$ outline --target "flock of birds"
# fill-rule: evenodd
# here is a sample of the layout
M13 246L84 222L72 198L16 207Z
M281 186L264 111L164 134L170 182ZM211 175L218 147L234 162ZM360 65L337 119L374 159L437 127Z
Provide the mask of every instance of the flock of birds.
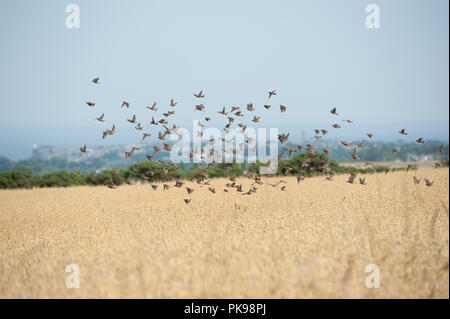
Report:
M149 125L160 126L164 129L157 133L159 140L165 141L167 136L173 134L183 136L176 124L169 125L169 117L175 113L174 109L178 102L171 98L170 109L166 112L162 113L163 117L158 120L154 119L158 110L156 102L146 108L155 113ZM215 154L213 146L217 142L233 143L233 138L227 140L221 137L219 142L213 138L209 140L209 149L201 147L200 151L195 149L189 153L190 160L200 157L201 164L206 164L211 167L221 161L222 154ZM251 195L257 191L257 185L262 185L263 183L257 174L246 173L247 177L253 180L249 190L245 192L242 188L242 184L238 184L235 177L229 177L230 183L226 183L224 192L234 189L244 195ZM230 133L233 128L233 124L245 116L241 107L232 106L228 111L225 107L216 112L228 119L223 129L226 133ZM306 159L298 168L289 167L281 161L280 163L283 174L298 174L297 179L298 184L303 180L304 170L311 165L310 158ZM290 158L294 153L305 151L311 154L315 154L311 143L305 146L299 145L283 148L277 159L283 158L285 151ZM345 147L354 149L348 152L353 159L359 161L358 151L365 148L365 141L363 138L361 142L353 147L351 141L339 141ZM142 141L152 136L152 134L144 131L142 124L137 119L135 114L129 119L125 119L138 131L142 133ZM208 175L204 170L195 182L201 186L207 186L209 191L215 195L216 189L210 186L210 180ZM238 146L242 152L245 148L244 143L248 144L248 150L257 153L256 141L248 135L246 140ZM205 96L202 90L192 95L201 102L195 106L194 111L205 112L206 107L201 101ZM320 158L323 171L327 172L326 180L332 181L336 172L330 169L325 160ZM170 152L172 148L169 143L162 142L160 146L153 146L154 154L164 151ZM161 173L166 177L168 173L167 165L171 165L174 169L180 168L175 163L158 160L162 164ZM328 134L328 129L315 129L314 139L319 139ZM246 136L247 125L241 120L234 128ZM114 123L111 129L106 129L102 134L102 140L117 132ZM286 181L282 180L269 185L276 188L280 185L280 191L287 191ZM290 133L283 133L278 135L278 139L283 146L288 141ZM140 147L134 146L124 153L125 158L130 158L134 152L139 151ZM357 174L349 171L350 176L347 182L351 184L356 183ZM209 115L204 117L205 124L200 121L196 124L203 129L206 123L212 119ZM246 105L246 111L251 112L256 111L252 102ZM267 101L277 95L276 89L268 92ZM174 187L183 188L184 182L176 180ZM106 122L104 113L94 120L101 122ZM251 121L255 123L259 123L261 116L254 115ZM287 107L280 103L279 108L281 113L287 112ZM336 106L330 110L331 115L339 116ZM127 101L123 101L121 107L129 109L131 104ZM185 186L188 196L193 193L195 189ZM150 170L145 179L149 180L156 173ZM367 185L365 178L359 176L359 184ZM408 135L407 129L400 129L399 135ZM420 137L415 141L419 144L425 144L424 138ZM424 178L425 185L432 186L434 182ZM79 149L83 153L88 153L86 144ZM435 152L444 153L444 146L442 144ZM96 103L89 101L85 103L92 109ZM340 129L341 125L335 123L330 126L335 129ZM323 148L322 150L326 155L331 153L331 149ZM418 184L422 181L413 175L413 182ZM99 78L97 77L91 81L95 84L100 84ZM342 122L350 124L354 121L342 118ZM153 154L145 155L149 161L153 160ZM392 165L386 169L385 175L392 171ZM158 185L151 183L152 190L157 190ZM163 184L163 190L167 190L171 187L167 184ZM268 110L273 106L265 103L264 108ZM365 133L369 139L373 138L373 133ZM112 189L116 187L113 183L105 185ZM400 150L394 146L391 152L396 153ZM407 172L415 166L408 163ZM187 198L183 200L187 204L191 202L191 198ZM236 156L236 147L230 151ZM374 165L370 162L365 162L365 166ZM203 134L201 130L197 132L200 138ZM441 163L435 162L435 168L439 167ZM228 166L227 171L232 169Z

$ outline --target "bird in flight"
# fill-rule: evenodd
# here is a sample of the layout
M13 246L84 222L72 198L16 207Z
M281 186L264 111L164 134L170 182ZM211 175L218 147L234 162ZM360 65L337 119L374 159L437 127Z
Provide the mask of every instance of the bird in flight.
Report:
M372 138L373 136L373 134L371 133L366 133L369 138Z
M130 105L129 102L125 101L124 100L121 106L123 108L125 105L127 109L128 107L129 109Z
M434 181L432 181L427 178L423 179L425 180L426 186L432 186L434 183Z
M225 115L229 114L225 111L225 107L223 107L222 111L218 111L217 113L224 115Z
M80 147L80 151L83 153L87 153L88 151L86 145L86 144L82 147Z
M402 135L408 135L408 132L407 134L406 129L402 128L404 129L402 129L398 132Z
M151 136L151 134L147 133L143 133L143 137L142 140L144 140L146 138Z
M254 118L252 120L253 122L258 123L260 118L259 116L254 116Z
M341 127L341 126L337 124L333 124L332 127L337 129Z
M101 122L104 122L104 112L100 117L99 117L95 119Z
M200 104L195 106L195 110L203 111L205 107L204 108L203 104Z
M99 77L97 77L93 79L92 82L96 84L101 83L99 81Z
M151 107L149 106L147 106L147 109L154 111L155 111L159 110L156 108L156 104L157 104L155 101Z
M420 144L424 144L425 142L423 138L422 137L416 140L416 142Z
M334 107L330 112L330 113L336 115L340 115L335 111L337 111L336 107Z
M419 184L420 183L420 179L415 176L413 176L413 179L415 184Z
M277 90L272 90L274 91L269 91L268 94L269 94L268 98L270 99L272 96L277 94L276 91Z
M177 102L174 102L173 98L172 100L171 98L170 105L172 107L176 106Z
M280 105L280 111L282 112L286 112L287 107L286 106Z
M361 185L367 185L366 181L365 183L365 178L359 177L359 181Z
M129 119L126 120L131 123L136 123L136 117L134 114L131 120Z
M95 103L91 102L87 101L89 102L86 102L87 105L91 107L94 107L95 105Z
M205 96L203 93L202 89L198 94L194 94L195 97L200 98L204 98Z
M270 109L271 105L265 105L263 106L267 109Z
M442 144L437 150L436 148L436 152L441 153L443 153L444 149L444 147Z

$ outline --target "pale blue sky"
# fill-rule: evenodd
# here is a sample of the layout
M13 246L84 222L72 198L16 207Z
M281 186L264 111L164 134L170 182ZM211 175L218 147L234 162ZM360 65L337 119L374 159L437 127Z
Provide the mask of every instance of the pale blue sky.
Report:
M204 103L208 110L215 113L222 106L243 106L252 101L261 115L262 126L295 129L296 136L303 129L324 128L335 122L329 113L330 106L336 106L339 112L357 123L344 129L329 138L347 137L356 139L371 130L379 139L398 139L397 130L406 126L410 131L409 140L418 137L448 139L449 85L448 1L374 1L347 0L339 1L260 1L110 1L42 1L0 0L0 154L13 158L30 155L32 143L77 147L85 143L95 146L101 143L101 131L115 122L121 132L104 144L133 143L136 133L124 120L134 114L146 125L153 114L144 107L158 101L162 111L169 109L168 103L173 96L178 102L174 122L190 128L192 119L199 118L193 110L196 101L192 94L202 89L206 95ZM380 6L381 29L367 29L365 25L365 8L370 2ZM65 6L71 3L80 5L81 29L67 29ZM281 115L278 110L264 113L262 106L267 100L266 91L276 89L278 94L272 103L286 105L289 111ZM130 111L119 108L124 98L132 103ZM92 120L104 112L107 122L103 125ZM90 99L98 104L92 110L84 103ZM97 75L102 83L96 86L89 81ZM222 120L211 123L223 127Z

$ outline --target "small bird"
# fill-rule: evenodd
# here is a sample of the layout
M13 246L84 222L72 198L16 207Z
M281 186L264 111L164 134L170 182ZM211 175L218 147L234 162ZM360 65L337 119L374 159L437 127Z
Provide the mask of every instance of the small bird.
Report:
M332 151L330 149L324 148L323 151L325 154L330 154Z
M336 112L337 110L335 106L333 109L331 109L330 113L336 115L340 115Z
M203 93L202 89L198 94L194 94L195 97L200 98L204 98L205 96Z
M351 124L352 123L354 122L350 120L341 120L343 121Z
M270 99L272 96L277 94L275 90L271 91L269 91L268 94L269 94L268 98Z
M435 162L435 169L439 167L441 167L441 163L439 162Z
M355 173L351 173L351 174L347 182L353 184L355 179L357 176Z
M265 105L263 106L267 109L270 109L271 105Z
M158 121L157 123L152 115L152 122L151 120L150 124L157 125L158 125Z
M408 135L408 132L407 134L406 129L402 128L404 129L402 129L398 132L402 135Z
M365 144L365 140L362 140L360 144L357 144L357 148L359 149L360 148L365 148L366 147Z
M152 184L151 183L151 187L154 188L152 189L156 191L158 187L158 185Z
M203 104L200 104L195 106L195 110L203 111L205 107L204 108Z
M359 177L359 181L361 185L367 185L366 181L365 183L365 178Z
M423 138L422 137L416 140L416 142L420 144L424 144L425 142Z
M155 153L159 153L161 150L161 148L157 146L154 146L153 148Z
M437 150L436 148L436 152L441 153L443 153L444 149L444 147L442 144Z
M142 130L141 124L139 122L135 127L136 130Z
M373 134L371 133L366 133L369 138L372 138L373 136Z
M157 103L155 101L151 107L149 106L147 106L147 109L154 111L156 111L159 109L157 108L156 107Z
M414 165L408 163L406 171L408 172L410 169L414 167Z
M184 201L187 205L188 204L191 202L191 199L184 199Z
M392 149L392 153L397 153L399 151L397 147L393 147Z
M132 123L136 123L136 115L133 115L132 119L127 119L128 122Z
M224 106L222 110L217 112L218 113L223 115L227 115L229 113L225 111L225 107Z
M434 183L434 181L431 181L427 178L423 179L425 180L426 186L432 186Z
M124 100L121 106L123 108L125 105L127 109L128 107L129 109L130 105L129 102L125 101Z
M153 156L151 155L146 155L147 159L150 161L154 160L153 159Z
M170 144L164 143L164 145L163 149L170 152L172 150Z
M351 155L353 159L359 161L360 159L360 158L356 152L349 152L350 156Z
M413 176L413 179L415 184L419 184L420 183L420 179L415 176Z
M260 118L259 116L254 116L254 118L252 120L253 122L258 123Z
M281 144L284 144L288 139L290 133L286 134L284 133L280 135L279 133L278 138Z
M337 124L333 124L332 127L337 129L338 128L342 127L341 126Z
M389 166L385 171L385 175L391 172L392 172L392 166Z
M328 133L328 130L324 129L321 129L322 134L325 135Z
M286 112L287 107L286 106L280 105L280 111L282 112Z
M297 183L299 183L304 180L304 177L300 176L297 176Z
M80 148L80 150L83 154L84 153L88 152L86 145L86 143L84 146Z
M248 105L247 103L247 110L249 111L253 111L254 110L253 105L253 103L249 103Z
M144 140L146 138L151 136L151 134L147 133L143 133L143 137L142 140Z
M99 77L97 77L93 79L92 82L96 84L101 83L99 81Z
M287 191L286 186L282 186L281 189L281 191L286 191L286 189Z
M190 194L194 191L192 188L186 187L187 193Z
M207 187L209 188L207 189L213 193L216 193L215 188L211 187Z
M178 103L173 101L175 100L171 99L170 104L171 107L173 107L177 105L177 104Z
M86 102L87 105L91 107L94 107L95 105L95 103L91 102L87 101L89 102Z
M101 122L104 122L104 112L100 117L99 117L95 119Z

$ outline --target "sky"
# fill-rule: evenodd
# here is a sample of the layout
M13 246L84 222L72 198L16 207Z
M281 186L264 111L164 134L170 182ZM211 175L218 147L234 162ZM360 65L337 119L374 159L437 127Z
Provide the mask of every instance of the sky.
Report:
M155 1L112 1L0 0L0 155L15 159L31 156L32 144L65 147L128 144L139 140L137 133L125 119L136 115L147 131L156 136L156 130L148 125L154 113L144 108L156 101L161 111L168 111L171 97L178 101L172 121L184 127L192 128L192 120L205 118L193 110L198 101L192 94L203 90L205 97L202 101L212 118L210 126L224 127L224 120L215 112L223 107L240 106L253 102L262 123L257 127L277 127L281 131L291 131L291 140L300 139L302 130L312 137L314 128L332 129L330 125L343 119L352 119L355 123L334 131L330 138L360 139L369 130L378 140L398 140L398 129L407 128L410 132L405 141L417 138L448 140L449 130L449 30L448 1L439 0L425 1L400 0L392 1L358 0L202 1ZM80 12L80 29L66 28L66 7L69 3L78 5ZM380 11L380 28L366 28L367 4L378 4ZM101 132L115 123L119 133L102 141ZM328 111L336 106L341 117L335 118ZM277 90L277 96L267 99L267 91ZM130 109L120 108L123 100L130 101ZM287 113L279 113L279 103L288 107ZM94 121L105 112L105 123ZM273 109L265 110L262 106L270 101ZM90 81L99 76L101 84L95 85ZM86 101L96 102L94 109L87 106Z

